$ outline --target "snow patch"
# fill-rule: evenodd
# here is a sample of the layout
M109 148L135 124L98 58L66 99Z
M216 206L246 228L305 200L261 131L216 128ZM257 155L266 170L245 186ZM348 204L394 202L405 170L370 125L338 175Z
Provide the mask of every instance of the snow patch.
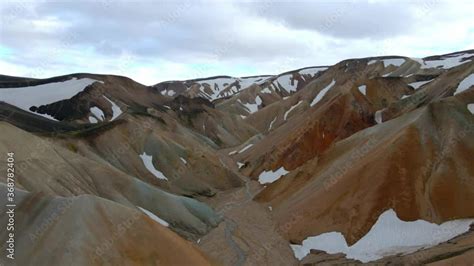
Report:
M281 178L281 176L285 175L290 172L288 172L283 166L274 172L272 170L268 171L264 171L260 174L258 179L261 184L272 183Z
M254 113L258 111L258 107L262 102L260 96L256 96L255 101L255 103L249 103L243 104L245 107L249 112L250 113Z
M469 104L468 103L467 108L471 113L472 114L474 114L474 104Z
M241 86L240 90L246 89L254 84L259 84L259 85L265 81L266 79L263 77L249 77L245 78L241 78L237 80L239 80L240 87Z
M338 232L334 232L324 233L320 235L306 238L301 245L290 245L294 252L296 257L300 260L305 257L309 253L311 249L324 251L330 254L345 253L347 258L360 260L365 263L371 261L377 260L387 256L395 255L399 253L411 253L423 248L431 247L448 240L469 230L470 225L474 219L466 219L449 221L439 225L422 220L418 220L410 222L403 221L398 218L394 210L390 209L379 216L377 221L366 235L353 245L349 247L343 235Z
M405 61L405 59L399 58L395 59L385 59L383 60L384 66L384 67L388 67L390 65L397 66L395 67L400 67Z
M261 93L265 93L270 94L273 92L267 87L265 88L262 90L261 89Z
M322 71L328 70L327 69L327 67L316 67L314 68L307 68L299 71L299 74L304 75L311 75L312 77L316 75L318 73Z
M160 179L167 180L169 179L160 171L155 168L153 164L152 157L153 156L147 155L144 151L144 153L140 155L140 157L142 160L147 170L151 173L156 177Z
M398 67L402 65L406 60L402 58L398 58L394 59L389 59L375 60L377 59L371 60L368 62L368 66L369 65L373 64L379 61L382 61L384 65L384 67L389 67L387 66L392 65Z
M113 120L122 114L122 112L120 108L116 103L112 101L108 98L105 96L103 96L110 104L111 102L112 108L113 113L111 121Z
M415 58L412 59L416 61L421 64L420 68L423 69L432 68L436 68L449 69L463 64L471 61L473 60L468 60L462 61L466 58L473 56L472 54L465 53L462 53L458 54L445 56L440 59L434 60L427 60Z
M290 107L290 109L285 112L284 116L284 120L288 120L287 119L288 114L292 111L304 101L300 100L298 103Z
M468 89L472 86L474 85L474 74L471 74L468 76L460 82L454 94L455 95L460 93Z
M166 94L171 97L175 95L177 93L173 90L168 90Z
M362 85L358 87L359 91L365 96L366 96L366 85Z
M276 116L271 122L269 126L268 131L270 131L272 129L273 125L275 122L277 118Z
M91 109L90 107L90 112L99 120L103 121L105 118L105 116L103 112L100 108L96 107L92 107Z
M253 146L255 144L249 144L243 148L239 151L238 152L239 154L246 151L247 150Z
M376 111L374 115L374 119L377 123L378 124L384 123L383 122L382 114L383 110L379 110L377 111Z
M180 159L186 166L188 162L182 157L180 157Z
M213 100L220 98L222 96L223 97L228 96L227 94L223 95L221 95L221 92L227 87L231 84L238 80L237 78L217 78L213 79L209 79L195 82L201 85L200 91L204 97L212 101ZM208 85L211 89L213 92L209 94L205 92L205 86L203 85Z
M95 117L91 116L89 116L89 118L88 118L90 123L98 123L98 121Z
M292 75L290 74L284 74L286 75L279 76L276 80L277 83L284 88L287 92L291 92L296 91L297 86L298 84L298 80L294 79L292 84Z
M245 164L240 162L237 162L237 165L240 170Z
M44 115L28 110L33 106L39 107L40 106L49 104L63 100L69 99L76 95L90 85L95 82L103 83L104 82L93 79L87 78L76 79L78 78L73 78L68 80L59 82L53 82L45 84L33 86L0 89L0 100L15 106L26 111L55 120L55 119L48 115Z
M433 79L432 80L422 81L420 81L407 84L412 87L416 90L420 87L432 81Z
M331 87L333 87L335 84L336 83L334 79L333 78L332 82L319 92L313 100L310 105L312 108L315 105L321 100Z
M162 95L166 95L171 97L175 95L177 93L173 90L162 90L161 93Z
M166 227L169 227L169 223L155 215L155 214L141 207L137 206L137 208L138 208L153 220L157 222Z

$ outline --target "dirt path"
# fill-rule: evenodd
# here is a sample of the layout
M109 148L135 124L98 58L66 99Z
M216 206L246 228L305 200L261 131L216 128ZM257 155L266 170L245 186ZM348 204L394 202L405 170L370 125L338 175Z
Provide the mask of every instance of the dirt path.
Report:
M236 229L238 227L236 223L231 219L227 217L225 219L225 225L226 223L225 230L225 238L230 247L234 250L238 257L238 262L234 265L243 266L247 258L247 253L234 241L233 236Z

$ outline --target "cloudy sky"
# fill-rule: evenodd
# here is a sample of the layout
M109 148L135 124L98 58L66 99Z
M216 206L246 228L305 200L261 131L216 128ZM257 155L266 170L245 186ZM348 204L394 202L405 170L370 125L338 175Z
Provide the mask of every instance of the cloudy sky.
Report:
M162 2L147 0L85 0L23 1L1 0L0 5L0 74L41 78L77 72L105 73L125 75L147 85L166 80L185 79L223 74L237 76L278 73L307 66L335 64L342 59L380 55L401 55L420 57L474 48L474 1L444 1L440 0L400 1L329 1L284 1L274 0L252 1L207 1L191 0Z

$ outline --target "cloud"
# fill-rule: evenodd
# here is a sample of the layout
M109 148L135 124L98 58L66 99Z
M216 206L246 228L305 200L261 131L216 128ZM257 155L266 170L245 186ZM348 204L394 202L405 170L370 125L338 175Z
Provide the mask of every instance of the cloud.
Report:
M75 72L110 73L125 75L149 85L163 80L184 79L223 74L239 75L271 74L305 66L334 64L343 59L375 55L396 54L421 57L436 53L444 53L473 47L474 27L469 10L473 10L473 4L467 1L445 2L438 0L424 0L413 3L386 1L310 1L285 1L265 0L261 2L245 1L122 1L100 0L96 1L54 1L10 2L2 3L0 11L2 22L0 30L0 74L45 77Z
M268 11L262 14L269 19L277 22L284 23L288 28L312 30L331 36L339 38L345 38L358 39L368 37L377 39L389 36L395 36L403 33L410 29L412 19L412 15L409 8L402 7L396 8L393 3L383 2L378 2L372 3L351 1L317 1L304 3L298 2L279 2L268 9ZM252 8L247 9L252 12Z

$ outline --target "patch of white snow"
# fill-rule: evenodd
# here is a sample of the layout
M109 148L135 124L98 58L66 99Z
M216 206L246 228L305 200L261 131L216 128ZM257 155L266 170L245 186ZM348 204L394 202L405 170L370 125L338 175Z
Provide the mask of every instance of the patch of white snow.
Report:
M454 94L455 95L460 93L468 89L472 86L474 85L474 74L471 74L468 76L460 82Z
M42 114L30 111L29 108L33 106L39 107L39 106L53 103L59 101L69 99L76 95L94 82L104 82L93 79L87 78L76 79L78 78L73 78L68 80L59 82L53 82L45 84L33 86L10 88L4 88L0 89L0 100L15 106L26 111L39 115ZM43 116L55 120L51 116L43 115Z
M276 116L271 122L269 126L268 131L270 131L272 129L273 125L275 122L277 118Z
M384 123L383 122L382 114L383 110L379 110L377 111L376 111L374 115L374 119L377 123L378 124Z
M384 65L384 67L389 67L387 66L392 65L398 67L402 65L405 61L405 59L401 58L397 58L395 59L389 59L375 60L377 59L371 60L368 62L368 66L369 65L373 64L379 61L382 61Z
M433 60L426 60L420 59L416 60L417 62L421 64L421 69L434 68L450 69L450 68L458 66L462 64L470 62L472 60L464 60L463 62L463 59L473 56L472 54L466 53L462 53L458 54L445 56L439 59Z
M332 82L320 91L313 100L310 105L312 107L318 103L321 100L331 87L333 87L335 84L336 83L334 79L333 78Z
M253 144L249 144L243 148L239 151L237 152L240 153L244 152L253 146Z
M303 75L304 74L308 74L312 76L316 75L318 73L327 69L327 67L316 67L312 68L307 68L299 71L299 74Z
M103 112L100 108L96 107L92 107L91 109L90 107L90 112L99 120L103 121L105 118L105 116Z
M366 64L370 65L375 63L379 60L371 60Z
M245 107L249 112L250 113L254 113L258 111L258 107L262 102L260 96L256 96L255 101L255 103L249 103L243 104Z
M474 104L469 104L468 103L467 108L471 113L472 114L474 114Z
M409 254L423 248L428 248L449 240L469 230L470 225L474 219L466 219L449 221L439 225L422 220L418 220L410 222L403 221L398 218L394 210L390 209L379 216L378 220L372 227L369 232L352 246L348 246L344 236L338 232L332 232L324 233L320 235L306 238L301 245L291 245L296 257L300 260L306 256L312 249L325 251L330 254L345 253L347 258L360 260L365 263L371 261L377 260L387 256L395 255L401 253Z
M162 171L157 170L153 164L152 157L153 156L147 155L144 151L144 153L140 155L140 157L142 160L147 170L151 173L156 177L160 179L167 180L169 179L161 172Z
M111 102L112 108L113 113L111 121L113 120L122 114L122 112L120 108L116 103L112 101L108 98L105 96L103 96L110 104Z
M166 227L169 227L169 223L155 215L155 214L141 207L137 206L138 208L153 220L157 222Z
M366 85L362 85L358 87L358 89L365 97L366 95Z
M281 178L281 176L285 175L290 172L288 172L283 166L274 172L272 170L268 171L264 171L260 174L258 179L261 184L272 183Z
M432 81L433 80L429 80L425 81L420 81L407 84L409 85L415 89L416 90L420 87Z
M287 119L288 114L292 111L304 101L300 100L298 103L292 106L285 112L284 116L284 120L288 120Z
M384 66L385 67L389 67L387 66L392 65L398 67L402 65L405 61L405 59L401 58L397 58L395 59L385 59L383 60Z
M298 84L298 80L294 79L292 83L292 75L290 74L284 74L286 75L279 76L276 80L277 83L284 88L287 92L291 92L296 91L297 86Z

